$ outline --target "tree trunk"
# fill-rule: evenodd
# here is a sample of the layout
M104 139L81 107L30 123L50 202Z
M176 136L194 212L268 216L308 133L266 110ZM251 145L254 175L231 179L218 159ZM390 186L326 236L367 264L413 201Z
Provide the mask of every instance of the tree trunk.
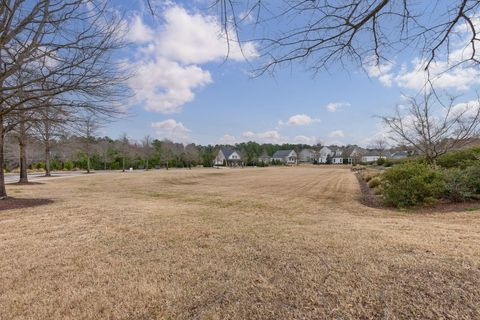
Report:
M87 155L87 173L90 173L90 157L91 156Z
M50 161L50 148L48 144L48 142L45 146L45 175L46 177L50 177L51 176Z
M147 158L146 163L146 170L149 170L149 163Z
M7 194L5 186L4 167L4 133L3 120L3 116L0 116L0 200L6 199L7 198Z
M122 172L125 172L125 158L122 158Z
M24 136L23 135L19 138L20 158L20 176L19 183L28 183L27 163L26 148L26 140Z

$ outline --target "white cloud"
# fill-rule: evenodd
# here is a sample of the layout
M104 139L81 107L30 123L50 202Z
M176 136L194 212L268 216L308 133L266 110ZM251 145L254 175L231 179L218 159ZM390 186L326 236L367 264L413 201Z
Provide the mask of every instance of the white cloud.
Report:
M390 62L383 63L377 64L375 60L371 58L370 61L366 61L366 69L367 73L370 77L377 78L378 78L381 83L389 88L392 84L393 76L391 73L392 68L394 67L394 63Z
M350 103L342 102L333 102L326 105L326 109L331 112L335 112L340 108L344 107L348 107L352 105Z
M135 61L130 61L129 66L137 72L130 80L130 85L136 93L133 103L143 104L148 111L155 111L167 114L181 111L184 104L194 100L196 90L213 82L210 72L201 68L199 64L223 60L228 55L231 60L240 61L259 56L252 42L244 43L241 49L235 38L230 38L230 49L221 34L221 26L216 17L189 12L179 5L173 5L166 8L163 13L164 24L157 28L153 28L145 24L139 15L134 16L130 21L127 39L137 44L136 49Z
M233 145L239 142L235 136L229 134L225 134L218 140L218 144Z
M376 78L384 85L388 87L394 84L401 88L417 90L424 88L428 79L438 89L450 89L461 91L465 91L480 84L480 70L475 66L467 64L461 62L469 59L472 53L472 49L464 44L457 44L458 49L452 49L447 56L446 54L440 54L436 61L431 61L428 74L425 70L428 60L416 58L407 63L399 65L390 62L378 65L366 61L366 69L369 76Z
M213 82L210 73L195 65L183 66L175 62L167 60L163 58L159 58L155 60L145 63L139 63L136 77L130 81L130 85L136 92L136 100L143 103L146 110L151 111L159 111L165 114L179 112L184 104L193 100L195 95L193 90L207 85Z
M255 136L255 133L251 131L246 131L242 133L242 136L246 138L251 138Z
M253 43L249 42L245 43L240 47L234 33L230 34L230 47L229 49L225 38L222 34L222 27L215 16L207 16L197 13L190 13L180 6L172 6L165 11L164 15L165 23L163 28L159 31L157 44L160 53L164 56L187 64L192 63L204 63L223 59L228 55L232 60L242 61L246 58L255 58L258 54Z
M479 102L475 100L471 100L471 101L459 103L453 106L451 112L452 117L462 116L463 117L475 117L479 111L480 105L479 107Z
M331 132L330 132L328 136L331 138L341 138L345 136L344 132L341 130L335 130Z
M430 67L430 77L431 81L437 89L455 89L460 91L464 91L469 89L473 86L480 84L480 71L473 67L463 66L458 66L450 70L451 64L444 62L433 62ZM397 75L393 78L399 87L418 90L425 86L425 84L428 79L428 75L425 71L425 61L414 59L411 64L411 69L405 66L403 66Z
M293 142L296 143L305 144L314 145L320 142L320 140L318 137L312 136L298 135L293 138Z
M319 122L320 120L321 119L316 119L309 116L305 114L296 114L298 115L291 116L288 120L287 122L289 125L302 126L308 125L315 122ZM279 121L279 125L283 124L283 122Z
M256 141L262 143L283 143L287 141L286 137L281 136L278 130L269 130L262 132L258 132L258 133L250 131L246 131L242 133L242 137L245 142L245 140Z
M130 22L128 28L129 29L126 35L126 39L133 42L143 44L141 43L146 43L154 40L154 34L152 29L143 23L142 19L139 15L135 15Z
M173 119L169 119L164 121L151 123L151 127L155 129L155 132L158 138L163 139L167 139L171 140L175 142L191 142L192 140L190 136L191 130L185 127L181 122L177 122Z

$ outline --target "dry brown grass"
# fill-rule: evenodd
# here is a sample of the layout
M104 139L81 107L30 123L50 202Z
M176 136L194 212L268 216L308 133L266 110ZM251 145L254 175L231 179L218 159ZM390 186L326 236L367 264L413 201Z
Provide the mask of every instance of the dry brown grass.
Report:
M327 167L284 168L171 170L159 172L101 174L49 180L41 185L8 187L14 197L53 199L53 203L42 206L0 212L0 319L40 319L164 319L270 319L431 318L480 319L480 212L414 214L374 209L359 204L357 180L348 169Z

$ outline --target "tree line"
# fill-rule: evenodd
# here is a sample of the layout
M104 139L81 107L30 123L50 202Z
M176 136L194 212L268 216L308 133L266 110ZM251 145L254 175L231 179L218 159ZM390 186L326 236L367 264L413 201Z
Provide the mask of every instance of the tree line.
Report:
M17 132L13 131L6 136L4 170L9 171L18 170L27 173L27 169L40 169L45 172L46 176L50 176L52 171L80 169L88 173L92 170L120 170L124 171L130 168L137 169L174 168L189 168L197 166L211 167L219 149L225 147L234 148L240 152L245 165L257 165L259 157L265 155L273 155L276 151L284 149L292 149L298 152L305 148L314 148L318 150L322 148L320 144L313 146L302 144L277 144L267 143L261 144L253 141L239 143L234 146L226 145L213 145L185 144L164 140L154 139L148 135L139 141L130 139L124 134L116 139L98 136L99 123L94 121L83 122L83 127L79 129L76 124L70 129L60 124L50 131L50 135L46 136L44 131L39 131L33 127L28 129L20 144Z

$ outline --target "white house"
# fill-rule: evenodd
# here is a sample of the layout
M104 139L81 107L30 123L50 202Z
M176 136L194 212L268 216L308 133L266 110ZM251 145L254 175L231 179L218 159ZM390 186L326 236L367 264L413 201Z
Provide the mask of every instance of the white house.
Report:
M316 151L312 149L302 149L298 155L298 158L299 162L309 163L313 163L316 159Z
M286 164L296 164L297 162L297 153L293 150L280 150L278 151L277 151L273 154L272 159L276 161L280 161Z
M367 152L363 154L362 158L362 162L368 163L370 162L374 162L381 158L386 158L379 151L375 150L368 150Z
M242 159L240 155L236 150L228 148L221 148L218 153L214 160L214 165L218 165L235 166L239 165L242 163Z
M318 162L321 163L327 163L327 159L330 155L330 158L333 154L333 151L329 148L325 146L321 148L319 152Z
M337 148L333 150L333 154L331 156L331 163L334 164L343 164L344 162L344 150L340 149L341 148Z

